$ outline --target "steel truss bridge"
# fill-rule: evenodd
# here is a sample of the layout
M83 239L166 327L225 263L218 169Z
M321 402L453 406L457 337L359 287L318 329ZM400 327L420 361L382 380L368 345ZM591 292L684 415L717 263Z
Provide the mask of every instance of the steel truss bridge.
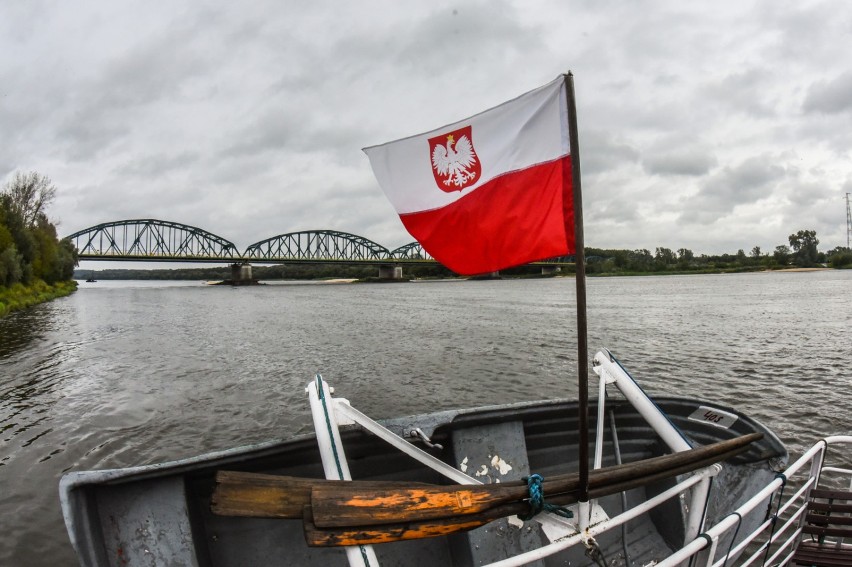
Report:
M282 234L251 244L242 253L231 241L199 228L180 223L151 219L135 219L104 223L78 231L66 237L77 248L80 260L123 261L156 261L275 264L320 263L382 265L400 265L435 264L435 260L415 241L392 250L361 236L332 230L301 231ZM567 264L570 258L557 258L540 263L547 265Z

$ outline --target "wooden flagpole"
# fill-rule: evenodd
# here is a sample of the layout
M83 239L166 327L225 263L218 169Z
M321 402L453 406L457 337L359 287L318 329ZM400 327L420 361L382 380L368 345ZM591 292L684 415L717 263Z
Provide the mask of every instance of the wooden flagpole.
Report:
M569 72L565 77L566 86L570 149L572 173L575 243L577 334L579 414L579 502L589 502L589 433L588 410L589 405L588 390L588 352L585 267L582 201L579 142L577 128L577 118L573 79L573 73Z

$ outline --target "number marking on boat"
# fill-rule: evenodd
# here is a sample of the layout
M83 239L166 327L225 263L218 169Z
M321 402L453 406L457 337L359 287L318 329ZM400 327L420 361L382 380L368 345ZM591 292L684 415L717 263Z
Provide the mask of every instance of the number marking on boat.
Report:
M707 423L723 429L728 429L738 420L738 416L725 411L707 406L701 406L688 417L689 420Z

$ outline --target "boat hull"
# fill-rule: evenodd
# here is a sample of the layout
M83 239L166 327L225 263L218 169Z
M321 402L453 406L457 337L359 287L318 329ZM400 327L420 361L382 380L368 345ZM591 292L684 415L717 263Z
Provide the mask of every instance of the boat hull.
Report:
M315 437L308 435L286 441L261 444L169 463L125 469L68 473L61 481L61 496L66 525L82 565L129 565L137 564L219 566L244 565L347 565L342 549L307 547L301 520L253 518L214 515L210 507L216 471L231 470L322 479L324 475ZM428 449L432 454L485 482L506 482L535 472L545 476L578 470L577 402L548 401L428 414L384 421L383 425L403 437L418 428L443 448ZM774 477L788 456L778 438L762 424L719 404L672 398L654 400L690 442L703 445L755 432L765 435L745 453L727 461L715 480L707 517L710 525L742 503ZM503 519L466 533L444 537L397 542L373 547L382 565L480 565L545 545L548 540L539 523ZM674 498L656 510L596 539L610 565L624 565L627 552L630 564L645 564L666 556L683 543L687 513L682 499ZM447 484L444 478L356 426L342 428L341 433L352 478L363 480L395 480ZM657 435L627 402L608 399L604 437L603 466L617 464L616 446L622 462L633 462L669 452ZM669 488L676 480L672 479L604 498L599 503L611 517ZM538 565L594 565L582 546L539 561ZM713 423L713 410L735 417L734 423Z

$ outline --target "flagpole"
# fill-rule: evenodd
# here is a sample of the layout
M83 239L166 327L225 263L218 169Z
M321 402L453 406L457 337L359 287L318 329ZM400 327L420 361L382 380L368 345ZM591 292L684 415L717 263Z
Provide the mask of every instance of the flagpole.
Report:
M569 72L565 77L567 98L567 103L573 194L575 245L577 329L577 336L579 408L579 502L589 502L589 434L588 411L589 404L588 391L588 351L584 241L579 143L577 128L577 118L573 79L573 73ZM581 518L581 526L585 519Z

